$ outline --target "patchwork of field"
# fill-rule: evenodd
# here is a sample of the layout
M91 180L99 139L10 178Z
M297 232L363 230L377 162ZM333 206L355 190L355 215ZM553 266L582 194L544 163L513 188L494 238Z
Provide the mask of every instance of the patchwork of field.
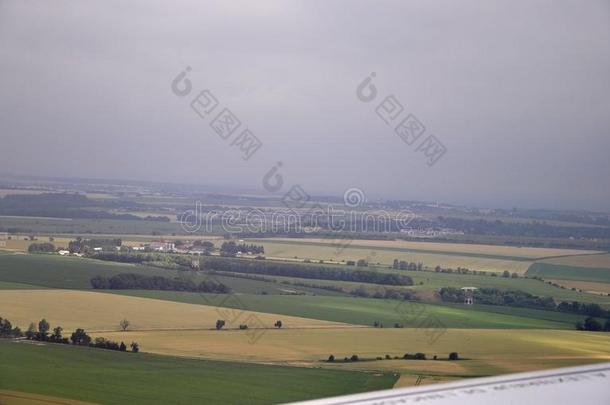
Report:
M39 404L37 405L50 404L75 405L91 405L93 403L52 396L33 394L24 392L0 389L0 404L5 405L18 405Z
M152 276L177 277L187 277L197 282L207 279L210 275L188 271L172 270L143 265L137 265L120 263L83 258L62 256L46 254L24 254L0 252L0 283L15 283L27 285L31 288L40 288L44 287L78 289L91 289L90 279L95 276L102 275L107 277L122 273L133 273ZM240 278L220 276L214 276L215 281L221 282L231 287L234 292L241 293L259 293L280 294L289 288L298 290L303 293L322 295L338 295L335 292L305 287L290 287L277 282L269 282Z
M397 379L393 373L375 373L273 366L254 364L206 361L140 353L136 354L62 345L19 343L0 340L0 349L2 377L0 381L0 403L5 404L17 404L30 403L34 400L62 397L60 401L51 403L71 403L63 398L109 404L148 404L152 403L191 404L195 403L258 404L281 403L374 390L391 388ZM15 402L15 395L27 396L26 402ZM34 393L39 395L22 394L23 392Z
M610 270L610 254L595 254L591 255L581 255L575 256L559 257L541 260L540 262L560 265L577 267L581 267L604 268Z
M391 328L354 328L337 331L328 329L280 330L267 330L253 345L245 335L235 331L224 331L220 340L217 331L185 331L178 334L168 331L113 332L104 335L116 340L136 340L150 352L177 356L240 360L326 367L326 360L331 353L338 359L356 354L362 359L375 359L380 356L401 356L405 353L424 352L429 357L435 355L446 359L449 352L457 351L464 360L455 363L447 361L440 362L409 360L385 360L368 362L356 366L371 370L380 367L386 367L399 371L404 370L425 369L431 365L439 364L438 373L463 376L486 375L524 371L610 360L610 334L573 331L539 330L448 329L435 334L424 328L395 329ZM355 363L329 365L333 367L347 366Z
M436 253L432 251L426 252L395 248L367 246L361 247L354 245L344 248L338 249L336 245L328 244L310 244L299 242L289 242L279 241L271 242L265 239L259 240L248 240L248 242L262 244L265 249L265 255L268 257L287 258L316 261L322 260L336 262L364 259L371 263L386 265L391 265L395 259L416 262L422 262L426 268L433 268L439 265L444 268L466 267L472 270L494 272L502 272L507 271L522 274L526 272L533 260L518 257L512 258L482 256L475 254Z
M548 281L552 282L570 289L574 288L580 290L590 293L599 294L610 295L610 283L594 282L581 281L569 280L558 280L548 279Z
M23 252L27 251L29 246L33 243L51 243L57 248L67 248L69 243L74 238L62 237L45 237L37 236L36 240L32 241L26 236L14 235L10 235L10 239L4 240L2 246L0 246L1 250L15 251L19 251Z
M537 262L532 265L527 272L527 276L537 276L546 279L570 280L596 282L610 283L610 268L584 267L580 267L547 263L543 262Z
M576 322L581 321L582 316L551 311L545 311L522 308L477 305L471 306L457 304L453 305L439 305L424 303L347 297L317 296L263 295L241 294L230 299L225 299L218 295L165 291L128 290L115 292L134 296L197 304L210 304L237 309L247 308L248 310L359 325L370 326L378 321L387 327L393 327L395 322L408 328L417 327L423 323L433 321L438 328L461 328L561 329L572 330Z
M25 330L31 321L36 323L44 317L53 326L61 325L66 331L81 327L89 331L118 330L121 319L128 319L131 323L130 329L135 330L158 329L174 330L193 329L215 329L215 324L218 319L226 320L226 329L238 328L241 323L256 328L271 328L278 319L277 315L243 310L236 310L205 305L198 305L103 293L69 290L47 289L49 290L0 290L0 301L1 315ZM283 328L331 328L336 329L356 326L335 322L287 316L282 316ZM225 299L231 299L232 295L226 295ZM245 335L250 331L238 331Z
M359 239L351 241L350 247L375 248L390 248L399 249L407 251L428 251L432 253L461 254L462 255L467 254L487 256L499 256L509 258L518 258L537 259L547 257L594 254L599 252L590 250L524 247L455 243L429 242L425 241L420 242L399 240L362 240ZM332 239L314 238L290 239L292 238L271 238L267 239L258 239L257 242L287 242L291 244L297 243L306 244L318 244L327 245L332 243Z

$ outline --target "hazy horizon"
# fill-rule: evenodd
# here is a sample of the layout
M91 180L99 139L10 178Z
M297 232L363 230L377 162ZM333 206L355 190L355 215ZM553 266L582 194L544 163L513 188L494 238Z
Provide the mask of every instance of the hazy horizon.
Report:
M610 113L610 2L536 1L522 5L513 2L385 1L375 3L354 1L190 3L133 2L128 5L113 2L95 3L0 1L0 84L3 90L0 100L0 172L39 176L135 180L206 185L274 196L262 186L262 179L277 162L282 162L281 172L287 187L298 183L312 195L342 195L347 188L358 187L371 199L401 199L503 208L587 209L607 212L610 205ZM427 128L423 138L433 133L448 150L432 167L424 155L393 132L398 121L411 113ZM230 137L225 141L209 126L221 108L229 108L242 123L237 133L248 127L263 145L246 161ZM405 108L391 126L383 122L374 110L390 94ZM219 107L203 119L189 105L206 88L219 100ZM368 104L357 97L357 87L373 72L377 98ZM187 96L177 96L171 83L186 67L193 88Z

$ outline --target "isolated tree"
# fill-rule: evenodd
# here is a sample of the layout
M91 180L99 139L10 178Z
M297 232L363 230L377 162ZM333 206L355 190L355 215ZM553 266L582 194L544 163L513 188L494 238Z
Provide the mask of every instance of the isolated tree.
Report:
M30 323L30 324L25 334L27 339L31 340L32 339L36 336L37 331L36 327L34 323Z
M8 336L11 334L12 330L12 325L8 319L4 319L0 316L0 336Z
M225 321L223 320L217 320L216 323L216 329L218 330L222 329L225 325Z
M46 340L48 333L50 329L50 325L44 318L38 322L38 335L41 340Z
M328 358L327 362L328 361L329 362L333 362L335 361L335 357L332 353Z
M451 352L449 355L449 360L455 361L459 359L458 353L456 352Z
M277 328L282 328L283 324L281 320L279 320L273 325Z
M350 357L350 358L351 361L356 362L354 361L359 361L359 359L358 355L354 354Z
M502 273L502 277L507 278L511 277L510 276L510 272L506 270Z
M85 329L77 328L72 334L70 338L70 339L74 345L89 345L91 342L91 337L83 330Z
M139 352L139 344L137 342L133 342L130 344L131 350L134 354L135 353Z
M130 322L126 319L124 319L120 321L120 326L122 331L128 330L126 329L130 326Z
M53 329L53 333L51 337L53 341L57 342L62 340L62 334L63 328L60 326L58 326Z
M589 317L585 319L584 324L584 329L588 331L601 331L602 329L602 324L594 318L593 317Z
M125 352L127 349L127 347L124 342L121 341L119 348L119 351L121 351Z

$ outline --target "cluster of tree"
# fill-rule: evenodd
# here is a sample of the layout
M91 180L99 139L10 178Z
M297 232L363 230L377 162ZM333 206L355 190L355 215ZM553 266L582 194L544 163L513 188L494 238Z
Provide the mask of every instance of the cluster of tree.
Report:
M542 309L555 309L556 305L552 297L541 297L517 290L502 290L495 288L481 288L474 291L473 295L475 302L482 304L523 307ZM449 287L442 287L439 292L441 299L446 302L456 302L463 303L466 297L465 292L459 288Z
M586 331L593 331L597 332L599 331L610 332L610 319L605 321L605 324L603 324L593 317L588 317L583 321L577 322L576 327L577 330Z
M122 241L120 238L112 239L82 239L81 237L77 237L76 240L69 242L68 249L71 253L77 253L86 254L91 252L95 248L102 248L102 250L110 250L115 251L116 247L120 247L122 245Z
M96 276L89 280L94 289L133 289L156 290L184 291L197 292L205 292L222 294L226 294L230 292L230 288L226 285L209 280L205 280L197 284L191 280L176 278L172 279L159 276L149 276L131 273L122 273L110 277Z
M55 247L52 243L46 242L44 243L33 243L29 245L28 250L29 253L48 253L53 252L57 249Z
M356 362L360 360L359 356L355 354L354 354L350 357L344 357L343 362ZM331 354L328 358L327 362L334 362L336 361L335 356Z
M457 267L456 269L450 268L443 268L440 266L436 266L434 270L437 273L457 274L470 275L479 275L497 277L499 273L493 272L481 271L473 270L463 267ZM517 278L520 276L516 273L511 273L507 271L502 272L502 277L507 278Z
M21 337L24 335L19 327L13 327L10 321L7 319L0 317L0 337L7 337L12 338L17 337Z
M350 260L346 261L346 265L351 266L364 267L368 267L369 263L365 260L364 259L360 259L356 261Z
M394 359L396 360L400 359L409 360L427 360L426 354L421 352L415 353L406 353L402 356L392 356L388 354L385 355L385 359L388 360ZM350 357L344 357L343 362L353 362L360 361L359 355L354 354ZM447 356L448 360L453 361L459 360L459 356L457 352L452 352ZM327 362L335 362L337 361L335 356L332 354L328 356ZM378 356L380 357L376 357L376 360L383 360L384 357ZM433 359L438 361L438 356L434 355Z
M378 328L384 328L384 326L382 322L378 321L374 321L373 326L373 327ZM404 328L404 325L400 323L396 322L393 325L394 328Z
M170 222L170 218L166 216L153 216L149 215L145 217L142 219L149 221L166 222Z
M591 317L601 317L610 318L610 311L605 310L596 303L582 303L577 301L569 302L563 301L557 305L557 310L563 312L567 312L585 315Z
M364 286L360 286L347 292L351 295L358 297L365 298L385 299L402 300L417 300L417 296L413 292L406 290L401 290L386 288L381 289L383 290L376 290L373 292L369 292Z
M396 259L393 262L392 269L406 270L417 271L422 271L423 269L423 263L419 262L419 263L403 261L398 261L400 260Z
M68 337L63 336L63 327L57 326L51 330L51 324L44 318L39 321L38 325L31 323L24 334L18 327L12 328L10 321L0 317L0 336L16 338L21 337L25 337L29 340L42 341L51 343L79 345L119 351L127 351L127 347L124 342L117 342L100 337L93 339L82 328L78 328ZM132 352L139 352L139 346L137 342L132 342L130 346Z
M264 254L264 247L262 246L251 244L246 244L244 243L238 244L233 241L224 242L221 246L220 251L221 256L228 257L235 257L239 252L243 253L254 254Z
M362 270L347 270L334 267L316 266L312 265L288 263L281 263L262 261L209 258L202 261L203 268L217 271L284 276L311 279L318 279L344 281L390 285L414 285L410 276Z
M207 253L214 251L215 247L213 243L209 241L195 240L192 245L194 247L201 248Z

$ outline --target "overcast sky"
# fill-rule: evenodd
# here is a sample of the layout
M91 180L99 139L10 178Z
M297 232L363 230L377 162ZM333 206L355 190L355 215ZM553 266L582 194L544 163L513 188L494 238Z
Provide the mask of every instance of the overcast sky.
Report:
M369 197L440 201L481 206L610 209L610 1L302 1L133 2L89 1L0 1L0 173L152 180L229 186L244 191L265 194L261 179L279 160L285 185L280 193L297 183L310 193L342 195L345 188L360 187ZM406 144L392 129L409 113L417 117L427 130L413 145ZM209 125L222 108L229 108L243 124L225 141ZM232 142L247 127L264 145L247 161ZM189 105L203 89L209 89L220 104L208 117L200 118ZM418 146L429 135L434 135L448 150L432 167ZM374 110L390 94L405 107L400 116L386 124ZM377 97L367 104L356 97L357 86L373 71ZM179 98L171 89L172 80L189 65L190 94Z

